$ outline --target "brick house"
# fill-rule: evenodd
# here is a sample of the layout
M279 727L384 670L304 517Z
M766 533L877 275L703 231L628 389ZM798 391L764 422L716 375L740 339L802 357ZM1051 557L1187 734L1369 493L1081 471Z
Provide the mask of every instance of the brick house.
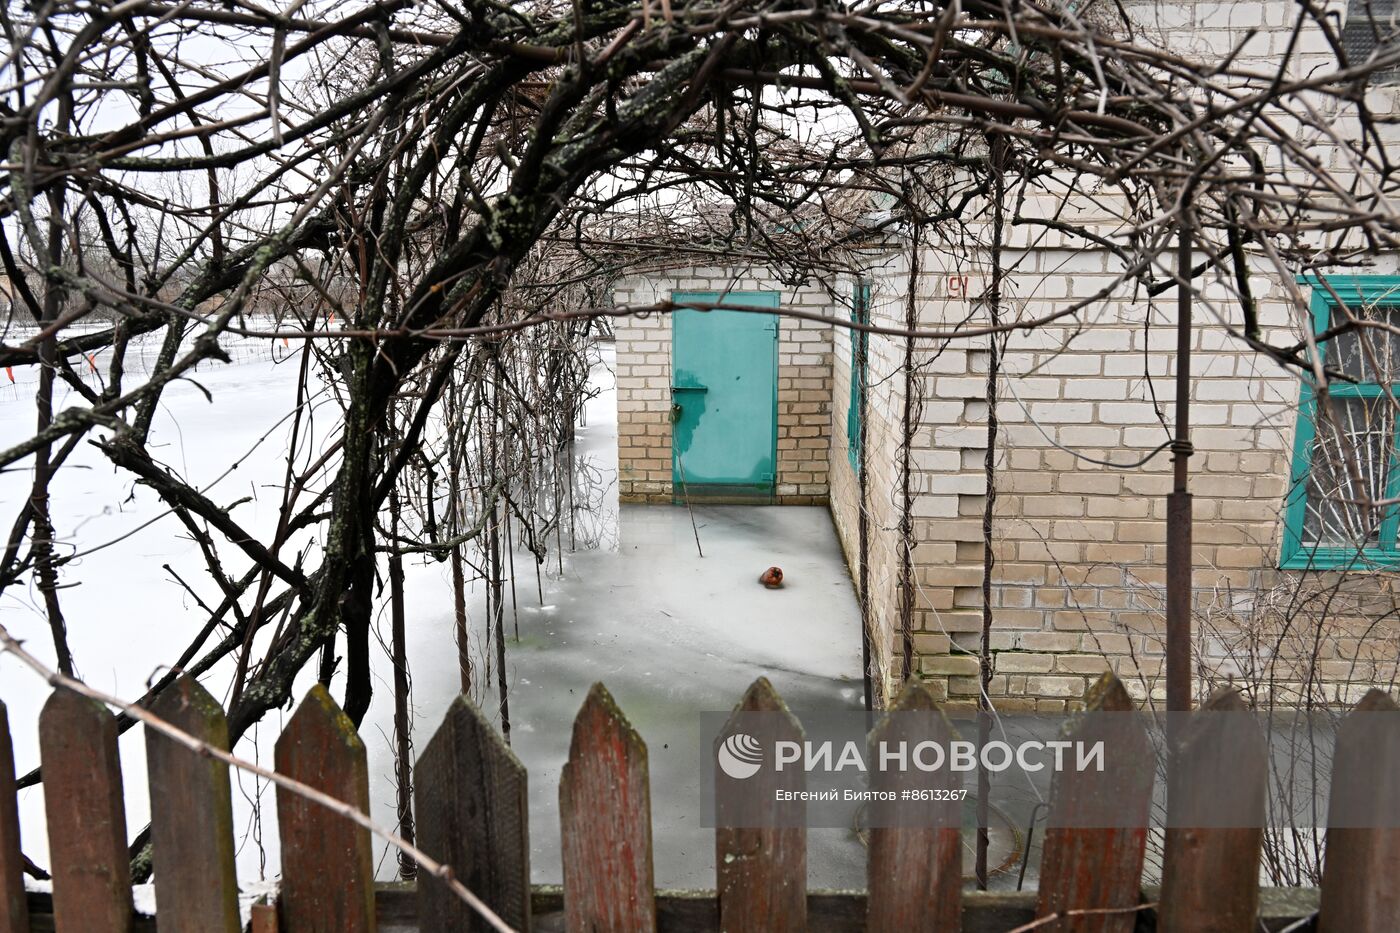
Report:
M991 595L992 696L1000 709L1063 710L1100 671L1112 666L1143 701L1162 699L1166 502L1176 338L1174 292L1150 299L1126 283L1086 313L1004 337L997 385ZM1193 345L1191 492L1194 497L1193 583L1198 690L1227 679L1284 702L1354 700L1372 684L1393 685L1400 662L1400 610L1392 568L1400 564L1396 510L1355 505L1357 483L1377 499L1398 494L1394 418L1375 405L1389 379L1367 371L1330 394L1348 428L1323 418L1307 381L1228 334L1229 282L1202 281ZM908 618L913 664L950 703L974 703L979 689L987 483L989 337L916 341L781 316L772 335L772 470L738 500L828 504L863 599L876 700L889 696L902 674ZM670 501L685 484L672 457L700 436L704 422L679 447L676 433L696 392L673 367L690 311L617 322L620 478L623 501ZM668 296L703 304L721 292L899 329L909 313L910 246L889 242L854 256L860 275L832 275L792 288L761 267L668 270L619 282L617 303L646 304ZM1253 281L1262 339L1282 346L1326 330L1337 304L1388 321L1400 311L1400 263L1379 255L1368 268L1288 282L1261 262ZM1091 241L1062 231L1018 228L1003 242L1007 315L1032 320L1114 283L1117 259ZM1187 3L1129 5L1168 44L1199 54L1224 54L1237 45L1266 65L1292 36L1286 7L1261 2ZM940 242L936 231L921 244L913 307L920 330L983 324L989 258L985 243ZM1378 451L1344 476L1326 456L1345 434L1348 448ZM1321 36L1304 33L1297 68L1334 58ZM1322 348L1330 361L1360 360L1353 335ZM1367 99L1379 113L1396 113L1393 89L1380 86ZM1380 367L1400 362L1400 346L1385 345Z

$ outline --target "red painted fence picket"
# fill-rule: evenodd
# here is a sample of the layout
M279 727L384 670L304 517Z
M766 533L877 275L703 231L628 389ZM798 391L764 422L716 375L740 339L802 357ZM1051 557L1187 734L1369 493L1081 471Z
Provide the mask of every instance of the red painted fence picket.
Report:
M52 868L54 925L57 933L127 933L132 927L133 909L116 719L103 705L68 689L58 688L42 709L39 725L41 754L45 777L45 803Z
M655 933L656 915L653 868L649 776L646 746L616 705L602 683L593 685L575 721L569 758L563 769L560 786L561 846L567 930L571 933Z
M277 794L279 832L282 843L283 883L281 887L282 926L293 933L373 933L376 928L371 839L368 830L325 808L279 786ZM346 713L341 711L319 683L310 690L275 745L276 770L327 794L365 813L369 810L368 768L365 748Z
M1220 691L1193 714L1179 745L1171 789L1174 826L1166 830L1163 878L1157 928L1164 933L1252 933L1257 930L1260 858L1267 803L1268 751L1265 736L1252 717L1246 717L1247 706L1236 690ZM1235 814L1237 826L1222 825L1227 814Z
M1037 909L1038 918L1057 918L1043 926L1046 933L1131 933L1135 926L1146 840L1146 823L1152 797L1155 759L1146 731L1134 716L1121 719L1085 716L1077 727L1072 725L1065 738L1092 746L1101 740L1114 749L1102 770L1057 770L1051 784L1050 827L1045 833ZM1135 708L1121 682L1110 672L1092 686L1085 699L1085 713L1129 713ZM1122 813L1135 815L1137 827L1104 827L1096 811L1111 800Z
M1334 755L1327 838L1318 927L1320 933L1342 933L1355 930L1400 930L1400 890L1393 880L1400 875L1400 823L1395 820L1400 792L1400 729L1393 724L1398 717L1395 701L1380 690L1370 690L1339 728ZM1368 827L1356 825L1378 814L1390 816L1376 821L1390 824ZM1389 714L1384 722L1366 721L1381 713Z
M729 931L768 931L772 933L793 933L807 929L807 833L804 825L781 826L761 825L726 827L727 809L734 795L716 794L716 871L721 929ZM729 723L734 724L745 713L774 713L781 717L775 740L802 741L801 727L767 679L761 677L747 690ZM800 768L782 772L766 769L751 777L747 792L776 812L778 791L802 792L806 784ZM737 730L731 724L723 731L726 736ZM716 765L716 780L723 780Z
M951 797L946 801L931 800L923 805L926 825L871 826L868 856L868 929L873 933L959 933L962 909L961 803ZM907 749L922 741L941 742L945 748L957 735L937 707L928 689L916 681L906 685L891 709L901 717L886 716L871 733L870 744L904 742ZM938 783L912 780L912 772L892 770L876 772L871 789L899 794L908 789L925 788L951 792L961 789L962 780L951 771L943 771Z

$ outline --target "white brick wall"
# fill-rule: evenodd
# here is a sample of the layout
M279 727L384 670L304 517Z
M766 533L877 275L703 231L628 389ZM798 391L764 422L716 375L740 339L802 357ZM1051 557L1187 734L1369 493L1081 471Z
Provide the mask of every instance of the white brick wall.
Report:
M998 495L993 546L996 558L993 649L999 652L994 690L1015 708L1061 709L1108 665L1132 677L1136 696L1160 696L1166 493L1170 485L1168 452L1133 470L1111 470L1084 459L1132 463L1169 439L1174 397L1174 303L1147 309L1125 289L1082 320L1008 336L999 391ZM1203 606L1225 591L1249 594L1276 582L1279 515L1288 480L1298 380L1222 332L1210 314L1200 315L1193 341L1193 491L1196 497L1195 586ZM921 668L950 703L973 703L977 678L955 670L980 640L986 416L985 337L946 347L921 347L917 359L938 361L920 368L914 382L919 417L911 458L916 536L915 644ZM900 340L871 340L872 418L885 446L870 450L871 598L876 605L887 690L899 665L898 488L899 422L903 400ZM1013 256L1019 268L1004 284L1005 316L1045 314L1044 296L1076 297L1103 284L1085 273L1109 268L1108 254L1059 250ZM853 488L843 445L833 442L832 505L849 553L854 553ZM896 255L875 278L877 317L898 325L904 320L905 265ZM965 318L976 309L948 302L921 284L920 324L930 328ZM1283 289L1257 286L1264 321L1292 321ZM946 248L931 247L920 260L931 281L952 261ZM840 399L848 392L845 337L838 335L835 373Z

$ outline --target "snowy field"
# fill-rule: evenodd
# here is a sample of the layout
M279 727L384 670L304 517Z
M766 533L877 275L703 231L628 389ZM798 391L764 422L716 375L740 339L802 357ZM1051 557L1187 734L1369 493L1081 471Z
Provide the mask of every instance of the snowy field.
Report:
M507 599L507 653L513 747L529 770L533 878L539 882L559 882L557 792L573 716L592 682L603 681L650 746L657 883L669 887L713 887L713 832L700 826L700 778L709 772L695 713L730 709L753 678L766 673L795 711L860 707L858 607L825 509L714 507L695 510L704 559L699 558L684 508L616 505L616 414L608 348L594 378L601 394L589 404L576 444L579 512L573 534L541 569L538 592L533 556L516 553L515 603ZM201 611L171 576L172 570L210 601L217 601L197 549L151 491L115 473L98 451L85 446L70 459L54 488L55 524L65 552L83 554L66 572L63 603L79 675L101 689L133 699L178 656L202 623ZM153 433L157 455L221 504L245 499L231 513L246 526L268 536L276 521L298 362L279 346L248 345L234 349L235 363L201 367L195 384L179 382L167 390ZM414 561L405 567L415 749L421 750L459 687L448 565ZM369 749L373 816L393 824L392 690L386 613L378 621L375 698L361 732ZM275 796L264 783L236 774L235 804L240 878L246 883L277 876ZM36 718L48 691L42 681L9 658L0 657L0 696L9 706L19 772L38 764ZM864 884L864 852L850 830L811 831L808 880L815 887L852 887ZM32 433L34 374L16 370L17 384L0 374L0 445L8 446ZM41 656L51 660L53 647L36 592L11 591L0 604L0 619ZM143 743L139 728L122 737L128 829L133 834L148 821ZM20 794L26 852L46 865L42 787ZM266 764L287 710L268 716L236 751ZM0 476L0 502L12 516L31 483L28 464ZM484 664L484 589L468 594L474 654ZM313 437L334 437L338 408L322 395L314 403ZM755 578L770 563L784 567L789 585L779 592L761 589ZM231 663L203 679L210 691L226 701ZM378 871L391 878L396 866L381 848ZM482 705L495 712L494 671Z

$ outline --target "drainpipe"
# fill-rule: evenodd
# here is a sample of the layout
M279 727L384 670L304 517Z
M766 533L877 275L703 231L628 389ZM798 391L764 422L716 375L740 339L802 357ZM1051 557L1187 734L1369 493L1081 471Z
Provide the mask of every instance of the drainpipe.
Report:
M1175 436L1171 446L1173 457L1173 488L1167 499L1166 549L1167 565L1166 592L1166 666L1167 710L1173 713L1191 710L1192 497L1188 490L1188 461L1193 451L1190 436L1189 409L1192 299L1191 294L1191 234L1185 211L1189 195L1183 194L1178 233L1177 265L1178 312L1176 365Z

